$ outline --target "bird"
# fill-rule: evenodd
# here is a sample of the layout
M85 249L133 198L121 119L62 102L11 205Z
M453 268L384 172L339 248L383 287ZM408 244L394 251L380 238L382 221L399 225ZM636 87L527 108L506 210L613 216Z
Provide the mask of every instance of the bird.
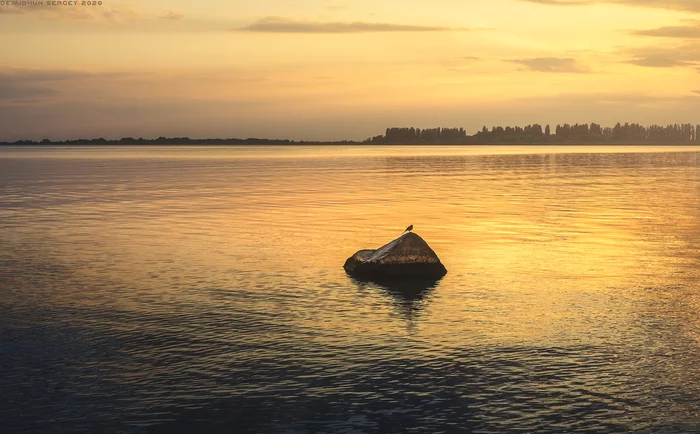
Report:
M404 232L404 233L407 232L411 232L413 229L413 225L409 225Z

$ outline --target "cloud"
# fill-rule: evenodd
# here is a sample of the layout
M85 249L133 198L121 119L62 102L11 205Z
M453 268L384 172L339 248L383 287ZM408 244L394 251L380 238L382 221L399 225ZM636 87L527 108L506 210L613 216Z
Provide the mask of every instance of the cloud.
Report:
M649 67L662 68L666 68L688 66L689 64L685 62L678 60L669 58L657 57L648 57L646 58L634 59L623 62L640 66Z
M87 74L76 71L48 70L41 70L17 68L0 69L0 101L26 102L49 97L59 94L59 91L50 87L52 82L84 78Z
M630 34L640 36L664 37L671 38L691 39L700 38L700 25L690 25L686 26L669 26L652 29L635 31Z
M594 3L593 1L585 0L520 0L523 1L547 5L564 6L573 6L590 5Z
M525 2L556 6L583 6L599 4L613 4L634 7L644 7L686 11L700 13L700 1L696 0L520 0Z
M232 30L269 33L311 33L322 34L359 33L382 32L431 32L468 30L463 29L434 26L429 26L409 25L385 23L372 23L356 21L354 22L324 22L300 21L275 17L266 17L254 23L242 28Z
M627 57L632 59L622 62L639 66L661 68L684 67L694 67L700 63L700 43L689 43L675 46L659 46L633 47L618 51L618 54Z
M184 16L183 14L171 11L169 11L166 15L158 17L160 18L158 19L169 20L173 20L173 21L182 19Z
M544 104L551 103L559 104L564 101L567 105L576 106L580 104L613 105L652 105L662 103L677 103L690 102L697 103L697 98L693 96L681 95L664 95L640 93L612 92L587 92L583 93L564 93L555 95L519 98L520 101L527 101L538 100Z
M5 7L0 7L0 15L5 14L20 14L24 13L22 9L21 9L17 6L3 6Z
M685 45L679 46L660 46L636 48L628 51L628 53L621 52L635 58L622 62L644 67L660 68L693 67L700 61L700 44L694 43L686 43ZM632 35L665 38L668 40L678 39L687 41L700 38L700 21L692 19L680 20L685 24L678 26L666 26L653 29L639 30L631 32Z
M554 73L585 73L590 72L587 68L581 65L573 58L557 58L552 57L548 58L533 58L517 59L507 60L510 62L522 65L532 71Z
M47 87L26 85L18 86L14 84L0 80L0 100L23 101L35 100L39 98L43 98L55 95L59 93L58 91Z
M695 90L690 92L698 94L700 95L700 90Z
M145 15L128 6L121 6L119 7L113 7L108 10L103 12L102 16L109 22L114 24L118 24L126 22L138 21L147 18Z
M102 73L93 73L75 70L34 69L26 68L6 67L0 69L0 100L5 100L25 102L43 99L60 94L60 89L75 89L79 84L101 80L109 80L112 85L114 80L134 76L134 74L106 72Z
M45 70L35 69L13 68L0 69L0 83L12 85L23 85L29 83L41 83L80 79L85 77L89 74L80 71L62 70Z
M0 68L0 82L13 84L34 83L42 83L72 80L82 80L92 78L115 78L127 76L131 74L119 73L92 73L75 70L60 70L7 67L5 68Z

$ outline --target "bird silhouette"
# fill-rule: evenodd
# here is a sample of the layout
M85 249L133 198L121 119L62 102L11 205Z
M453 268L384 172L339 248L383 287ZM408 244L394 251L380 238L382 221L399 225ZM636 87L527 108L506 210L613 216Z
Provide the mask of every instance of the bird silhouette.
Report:
M404 233L407 232L411 232L413 229L413 225L409 225L404 232Z

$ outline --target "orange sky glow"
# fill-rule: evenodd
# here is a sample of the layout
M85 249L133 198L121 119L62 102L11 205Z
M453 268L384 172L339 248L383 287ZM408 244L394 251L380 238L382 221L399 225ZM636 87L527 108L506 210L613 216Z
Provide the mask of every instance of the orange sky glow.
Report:
M572 123L697 123L700 110L700 3L696 0L577 0L511 0L321 1L288 2L283 0L194 2L181 0L124 2L104 0L100 5L0 1L0 140L144 137L172 136L288 138L298 140L360 140L383 132L387 126L464 127L470 135L483 126Z

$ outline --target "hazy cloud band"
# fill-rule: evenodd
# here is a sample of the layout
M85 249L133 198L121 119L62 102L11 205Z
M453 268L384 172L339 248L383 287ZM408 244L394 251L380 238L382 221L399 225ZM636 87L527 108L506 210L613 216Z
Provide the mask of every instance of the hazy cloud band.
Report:
M373 23L356 21L354 22L324 22L302 21L273 17L267 17L245 27L232 30L242 31L268 33L323 33L327 34L354 33L391 32L429 32L452 31L464 31L469 29L444 27L438 26L428 26L382 23Z
M587 68L581 65L573 58L560 58L551 57L547 58L537 58L513 59L508 61L527 67L531 71L555 73L585 73L590 72Z
M557 6L581 6L599 4L614 4L635 7L647 7L667 9L687 11L700 13L700 1L696 0L520 0L526 2Z
M633 35L642 36L665 37L670 38L691 39L700 38L700 25L696 26L672 26L662 27L654 29L642 30L632 32Z

